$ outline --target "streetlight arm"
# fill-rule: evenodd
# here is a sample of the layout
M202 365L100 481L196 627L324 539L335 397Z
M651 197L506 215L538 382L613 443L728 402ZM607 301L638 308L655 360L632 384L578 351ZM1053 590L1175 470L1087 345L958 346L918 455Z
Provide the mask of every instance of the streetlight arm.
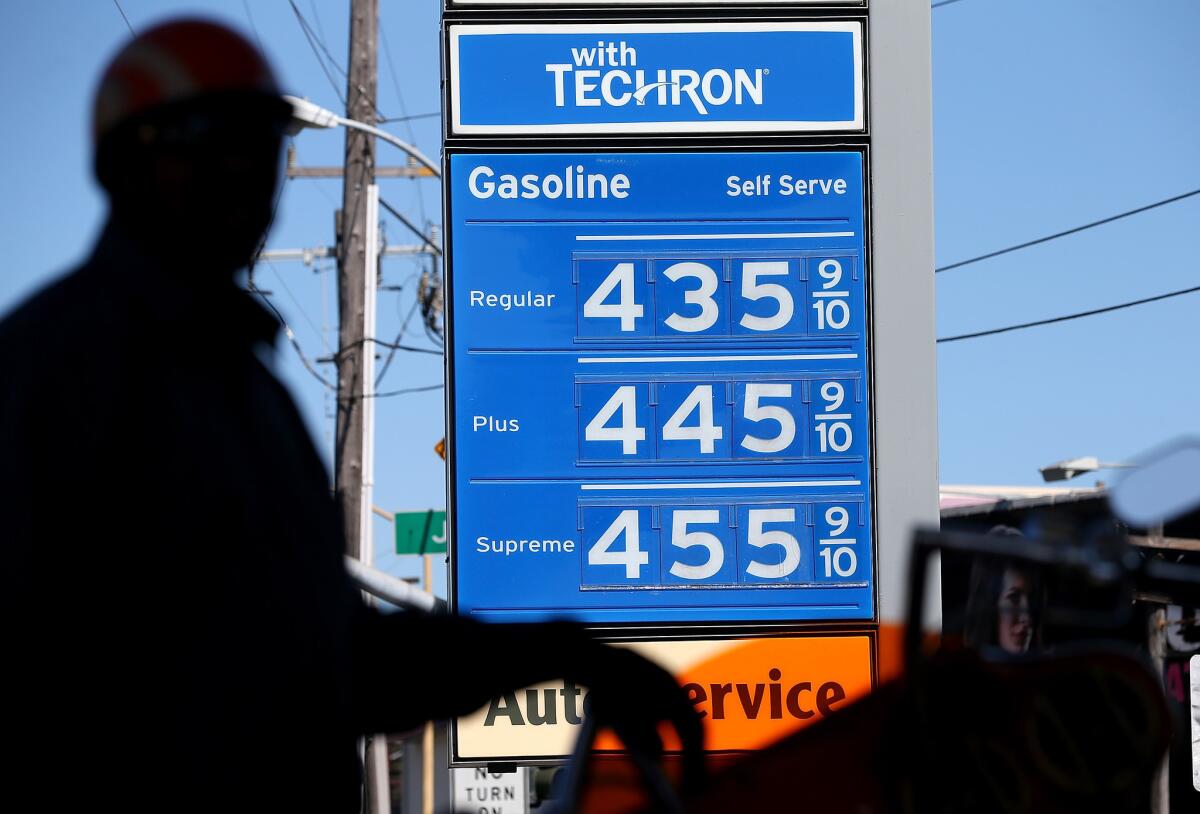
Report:
M399 148L431 171L434 176L440 178L441 176L440 168L415 147L376 127L353 120L339 117L338 124L345 127L366 132Z
M292 127L288 131L294 134L305 128L314 128L327 129L337 126L341 126L366 132L400 149L429 170L436 177L441 178L440 168L415 147L376 127L342 117L305 99L284 94L283 99L292 105L293 111Z
M1059 462L1039 469L1045 482L1069 480L1080 475L1104 469L1117 469L1134 468L1133 464L1121 462L1103 462L1093 455Z
M430 593L414 588L407 583L383 572L365 565L352 557L346 556L344 560L347 571L352 580L363 590L379 598L401 607L427 612L444 612L446 603Z

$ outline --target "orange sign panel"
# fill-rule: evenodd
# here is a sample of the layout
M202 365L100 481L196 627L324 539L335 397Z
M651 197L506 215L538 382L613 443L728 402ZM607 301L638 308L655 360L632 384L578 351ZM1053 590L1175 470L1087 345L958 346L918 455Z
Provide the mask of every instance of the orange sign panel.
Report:
M870 691L872 683L872 642L866 634L831 636L805 636L778 638L639 642L623 644L657 662L674 673L703 717L708 751L756 750L827 716ZM553 682L502 696L481 710L456 722L456 756L460 761L560 757L570 754L581 720L586 689L565 682ZM620 748L615 739L602 736L596 746L601 749Z

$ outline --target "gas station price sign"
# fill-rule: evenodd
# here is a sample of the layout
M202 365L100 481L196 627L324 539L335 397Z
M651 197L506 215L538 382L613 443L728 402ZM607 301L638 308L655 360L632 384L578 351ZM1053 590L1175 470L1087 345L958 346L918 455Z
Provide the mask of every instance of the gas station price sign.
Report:
M589 624L865 620L873 618L872 470L863 152L719 152L458 153L448 159L450 246L449 360L454 603L458 612L493 621L569 617Z

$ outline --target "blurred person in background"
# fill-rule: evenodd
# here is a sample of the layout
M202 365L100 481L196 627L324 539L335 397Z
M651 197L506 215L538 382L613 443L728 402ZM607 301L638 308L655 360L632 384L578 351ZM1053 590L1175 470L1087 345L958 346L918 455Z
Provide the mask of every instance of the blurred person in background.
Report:
M971 648L997 648L1009 654L1020 654L1041 648L1045 592L1039 574L1033 569L1014 560L1005 561L979 557L972 564L966 611L964 643ZM1023 536L1019 530L1005 526L995 526L988 534L1013 538L1016 545Z

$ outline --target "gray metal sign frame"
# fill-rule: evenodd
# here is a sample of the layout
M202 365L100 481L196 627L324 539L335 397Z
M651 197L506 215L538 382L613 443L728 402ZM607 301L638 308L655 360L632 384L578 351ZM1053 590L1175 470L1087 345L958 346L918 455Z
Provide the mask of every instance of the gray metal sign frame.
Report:
M898 631L904 617L911 533L917 527L932 528L939 524L932 158L931 14L928 0L889 0L885 4L839 3L770 2L738 3L732 14L774 19L866 13L868 133L864 136L790 134L752 139L759 149L851 147L867 151L870 238L867 245L870 268L873 426L877 660L882 671L888 660L889 628ZM497 0L447 0L445 25L462 22L492 22L497 16L524 22L553 10L574 23L680 19L685 10L710 19L719 12L698 3L646 2L501 2ZM499 139L518 151L567 149L587 146L602 150L638 149L662 137L548 137ZM457 137L444 128L446 154L494 149L493 137ZM717 146L728 139L704 135L679 138L677 144L686 151ZM930 587L926 625L936 628L940 594L937 585ZM609 631L621 638L651 636L653 631L627 629ZM820 626L832 634L863 628L861 624ZM447 353L448 398L453 398L453 361ZM449 195L445 195L443 219L449 225ZM746 626L727 626L725 633L746 632ZM453 542L453 494L448 502ZM808 633L818 632L810 625L790 627ZM454 761L455 766L481 765L479 761ZM556 762L536 759L521 759L522 764ZM702 635L716 635L720 630L710 625ZM771 626L756 626L768 635Z

